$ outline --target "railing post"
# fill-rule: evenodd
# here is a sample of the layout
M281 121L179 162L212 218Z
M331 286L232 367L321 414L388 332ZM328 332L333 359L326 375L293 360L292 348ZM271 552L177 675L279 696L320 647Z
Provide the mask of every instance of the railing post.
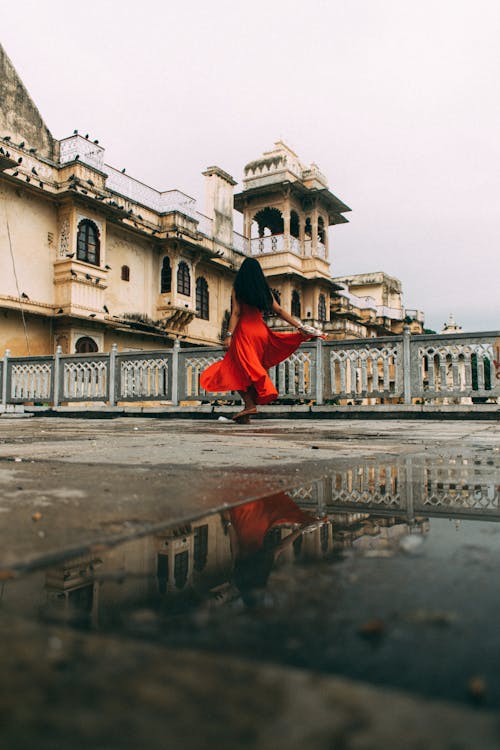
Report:
M323 344L322 339L318 337L316 341L316 405L323 405L323 380L324 376L323 369Z
M172 353L172 385L171 383L172 391L172 404L176 407L179 403L179 356L180 342L177 338L174 342Z
M409 406L412 402L411 397L411 362L410 339L411 335L410 332L410 328L408 325L404 325L403 330L403 360L402 364L403 370L403 388L404 404Z
M61 345L57 345L54 356L54 365L53 388L53 407L55 408L59 406L60 390L60 374L62 348Z
M411 457L405 457L405 480L406 502L406 506L407 520L410 527L414 524L415 519L414 508L414 488L413 465L413 461Z
M2 386L2 405L5 411L7 403L7 379L8 371L7 373L8 363L8 359L10 355L10 349L6 349L4 355L3 359Z
M110 351L109 360L109 406L113 408L116 404L116 364L117 344L113 343Z

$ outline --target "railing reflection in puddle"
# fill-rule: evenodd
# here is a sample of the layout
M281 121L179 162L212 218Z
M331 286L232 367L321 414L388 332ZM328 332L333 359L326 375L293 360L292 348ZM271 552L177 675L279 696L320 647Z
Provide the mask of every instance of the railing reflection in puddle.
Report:
M470 454L432 456L418 455L391 462L380 460L351 462L348 468L335 472L330 477L292 491L291 496L310 507L317 507L320 512L334 512L342 509L365 510L371 513L400 513L412 520L415 514L441 515L459 517L484 518L500 518L499 474L500 456L497 451L486 450Z

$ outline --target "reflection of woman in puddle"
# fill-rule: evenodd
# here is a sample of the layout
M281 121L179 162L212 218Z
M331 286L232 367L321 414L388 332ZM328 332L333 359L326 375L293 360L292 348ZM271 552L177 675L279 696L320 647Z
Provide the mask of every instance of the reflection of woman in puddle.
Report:
M273 566L279 555L307 530L311 530L318 525L318 519L310 513L302 511L285 492L281 492L261 500L253 501L224 512L222 518L229 537L234 565L234 583L239 590L245 603L251 607L257 603L256 591L265 587ZM281 527L291 529L290 533L282 539L271 531Z

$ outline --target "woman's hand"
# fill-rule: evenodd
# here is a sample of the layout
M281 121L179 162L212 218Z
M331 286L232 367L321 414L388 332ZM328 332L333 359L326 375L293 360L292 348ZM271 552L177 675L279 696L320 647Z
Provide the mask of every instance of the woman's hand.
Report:
M226 336L223 342L223 347L226 349L228 349L230 345L231 341L231 336Z

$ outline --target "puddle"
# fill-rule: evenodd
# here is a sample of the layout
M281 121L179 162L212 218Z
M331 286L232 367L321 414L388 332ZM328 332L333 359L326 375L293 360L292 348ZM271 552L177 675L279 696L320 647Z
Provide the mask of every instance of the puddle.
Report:
M281 493L111 547L105 547L0 585L1 599L0 614L13 614L43 623L56 623L87 631L103 631L181 649L199 649L310 669L455 701L476 701L487 707L500 707L500 651L498 647L500 534L498 454L486 451L472 455L419 456L394 462L360 462L288 493ZM482 688L471 695L471 684Z

